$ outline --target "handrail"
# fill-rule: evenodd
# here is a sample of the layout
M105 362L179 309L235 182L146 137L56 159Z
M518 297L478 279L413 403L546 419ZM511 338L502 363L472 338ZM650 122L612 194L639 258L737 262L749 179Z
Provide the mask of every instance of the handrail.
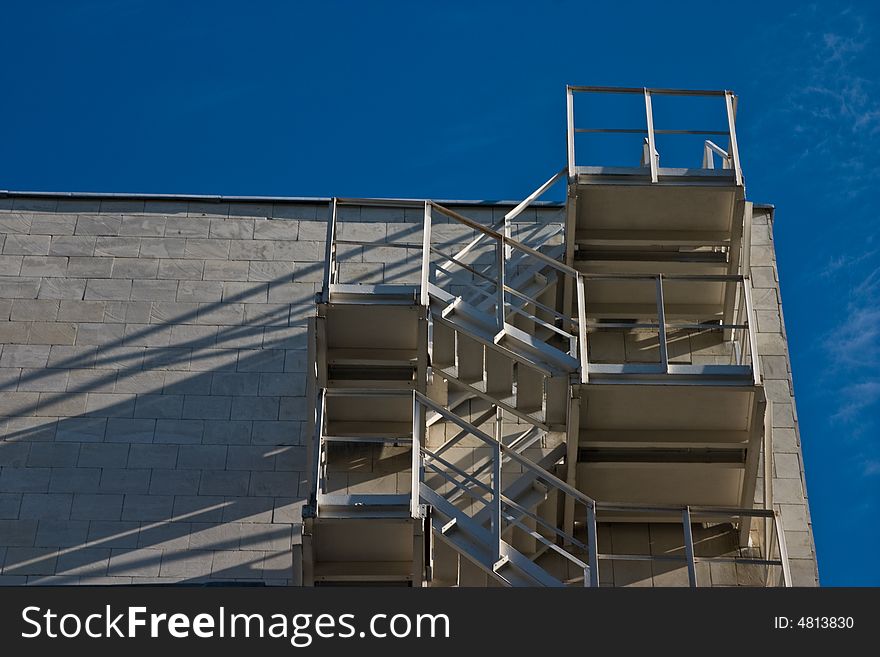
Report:
M552 177L533 192L500 219L491 225L492 228L502 228L505 236L509 239L512 237L510 230L510 225L511 221L524 211L527 207L541 196L560 179L566 175L568 167L564 167ZM482 241L485 235L481 234L460 250L455 257L460 258L468 253ZM505 257L510 257L509 250Z
M500 242L504 242L512 247L536 258L566 274L573 276L577 276L579 272L575 269L556 260L518 241L511 238L506 238L503 234L470 219L433 201L429 201L430 204L441 213L479 232Z
M677 280L711 282L741 282L745 280L746 276L735 274L693 274L671 273L662 274L664 280ZM624 280L628 279L635 280L655 280L659 274L655 273L583 273L582 276L588 280L604 280L602 279L614 280L619 279Z
M727 151L726 151L710 140L705 140L704 147L703 168L708 169L714 169L714 160L713 153L719 155L722 159L723 168L728 169L730 168L730 157Z
M658 95L704 96L723 96L729 92L725 90L693 90L662 88L649 88L639 87L635 88L573 85L567 85L567 89L572 92L579 93L609 93L632 94L641 94L645 91Z
M416 398L422 403L463 429L467 429L470 433L488 445L493 446L498 444L502 453L507 454L510 458L529 470L535 472L549 483L587 505L593 506L597 503L592 499L536 464L529 459L520 455L460 417L449 411L418 391L412 391Z
M582 278L587 281L630 281L655 282L654 306L657 321L618 322L603 323L592 319L586 319L585 326L591 332L602 329L645 329L657 331L661 371L670 372L666 336L667 330L724 331L736 331L726 342L733 343L732 365L746 365L746 347L751 361L751 376L755 385L760 385L761 372L753 305L749 279L743 275L675 274L583 274ZM713 314L701 314L697 319L715 319L719 323L705 324L694 322L666 321L667 308L664 293L668 286L676 283L737 283L736 288L729 292L738 300L727 309L720 308ZM588 353L583 353L581 358L582 368L589 370ZM735 310L734 317L724 314ZM582 291L578 289L578 296L584 295ZM646 300L644 305L649 306L651 302ZM684 311L684 319L690 315ZM579 317L578 328L581 322Z
M583 372L586 368L586 334L582 330L580 335L572 328L582 326L582 323L553 309L524 293L506 284L506 252L515 250L563 274L574 278L579 290L583 290L583 275L576 269L560 262L542 252L489 227L483 225L435 202L427 201L426 205L453 220L478 232L478 238L470 242L467 247L454 256L447 255L430 246L429 251L439 253L444 260L442 264L435 265L438 271L454 280L454 272L446 268L451 264L459 266L479 278L487 281L495 286L494 296L495 319L498 331L504 331L507 324L506 318L509 312L523 315L570 341L570 354L579 360ZM487 237L495 241L495 263L494 278L460 261L461 254L474 247L480 240ZM508 302L508 295L519 298L524 302L551 314L554 319L563 323L563 330L549 324L517 307L516 303ZM561 170L536 191L536 197L565 175L566 170ZM585 314L583 294L579 294L576 300L578 317ZM575 342L580 337L580 349L576 351ZM491 294L479 292L489 300Z
M507 239L512 238L511 224L512 220L525 210L525 208L542 195L558 181L567 175L567 167L564 167L522 201L512 210L504 215L503 220L504 230L504 234ZM509 258L511 254L508 246L504 257Z
M336 265L336 235L337 213L337 199L334 197L328 209L329 214L328 218L327 233L325 247L325 268L323 279L322 302L329 303L330 289L333 282L334 272Z
M528 196L509 212L504 215L503 220L506 223L511 221L524 211L526 207L541 196L567 173L567 168L563 167L547 181Z
M575 135L587 133L620 134L646 134L645 152L653 155L643 158L641 167L650 167L651 183L660 183L660 170L655 139L656 135L686 135L727 136L729 140L729 154L708 139L704 146L702 170L714 170L713 151L724 158L724 169L731 169L736 185L742 187L743 181L735 128L736 96L729 90L688 90L644 87L638 88L617 88L613 87L568 85L566 89L567 103L567 148L569 177L573 177L577 172L575 145ZM574 112L574 97L575 93L643 95L644 99L646 124L644 128L583 128L575 125ZM668 129L654 127L653 96L724 97L726 130L690 129Z

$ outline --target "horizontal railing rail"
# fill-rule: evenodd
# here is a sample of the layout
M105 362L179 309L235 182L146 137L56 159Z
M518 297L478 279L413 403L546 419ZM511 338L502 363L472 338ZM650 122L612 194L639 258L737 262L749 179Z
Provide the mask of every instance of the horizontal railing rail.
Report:
M727 151L708 140L704 144L702 169L714 170L713 152L722 157L723 169L731 169L736 185L741 186L743 182L735 126L737 98L730 90L689 90L650 88L622 88L568 85L567 90L568 176L573 179L577 172L575 134L639 134L646 135L645 153L654 153L653 157L642 158L641 166L649 169L652 184L659 182L659 156L656 146L656 135L687 135L726 136L730 144ZM668 129L655 127L652 100L656 96L707 97L724 98L727 129ZM610 128L590 127L578 127L575 122L575 94L607 94L640 95L644 97L646 123L644 127L614 127Z
M644 330L657 332L659 372L671 374L669 349L670 333L684 331L721 333L720 341L730 346L730 365L750 367L751 382L758 386L761 381L761 371L752 301L750 280L743 275L608 273L586 273L580 275L585 287L578 290L579 304L585 308L584 329L585 342L589 341L591 334L598 331L619 330ZM597 317L595 299L591 298L588 283L616 283L614 282L654 284L653 299L640 304L624 301L615 305L616 317L626 317L628 321L617 321L612 317ZM697 303L692 310L691 304L670 304L666 291L669 286L713 284L722 284L720 304L713 311ZM581 360L589 379L590 357L589 350L585 350ZM673 308L678 314L671 317ZM643 294L650 296L646 289Z

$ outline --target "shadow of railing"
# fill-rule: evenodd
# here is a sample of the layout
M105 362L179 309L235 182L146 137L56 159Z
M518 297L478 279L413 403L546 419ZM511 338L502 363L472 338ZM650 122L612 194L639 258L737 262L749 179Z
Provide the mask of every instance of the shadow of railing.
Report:
M57 507L12 520L17 537L1 542L7 547L3 581L37 584L86 583L252 581L286 583L294 579L291 546L297 542L305 465L299 429L305 418L306 318L313 312L317 285L297 298L285 298L288 283L320 281L324 262L294 263L294 273L242 284L235 292L208 303L151 302L149 324L105 322L122 327L101 344L45 346L47 367L26 369L14 380L0 380L0 392L23 393L4 409L3 470L21 471L20 499ZM383 281L402 282L419 279L420 253L396 261L384 257L383 244L401 240L420 248L422 224L405 216L388 225L382 240L359 247L349 282L369 282L379 270ZM340 220L368 222L394 220L360 213ZM199 408L187 407L187 398L198 398ZM449 237L464 244L469 235Z

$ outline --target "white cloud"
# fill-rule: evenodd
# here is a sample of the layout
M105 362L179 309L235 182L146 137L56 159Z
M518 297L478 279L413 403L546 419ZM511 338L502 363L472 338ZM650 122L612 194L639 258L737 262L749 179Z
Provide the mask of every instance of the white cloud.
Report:
M875 404L880 398L880 381L873 380L854 384L845 387L840 391L842 395L846 400L845 404L840 408L833 418L849 422L857 418L861 412Z

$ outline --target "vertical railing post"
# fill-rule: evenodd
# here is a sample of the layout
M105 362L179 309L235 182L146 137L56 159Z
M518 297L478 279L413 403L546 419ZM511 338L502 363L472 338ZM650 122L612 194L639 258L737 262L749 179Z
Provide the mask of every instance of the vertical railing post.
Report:
M741 261L742 263L742 270L741 272L743 276L750 276L751 260L751 247L752 235L753 213L753 202L746 202L744 207L743 226L742 249Z
M774 512L774 521L776 529L777 541L779 549L780 560L782 564L783 580L785 587L792 587L791 573L783 527L781 521L780 515Z
M417 391L413 391L413 403L412 407L413 415L412 435L411 480L411 499L410 503L411 517L415 518L419 517L420 484L422 479L422 459L421 448L423 441L423 434L424 427L421 421L422 413Z
M768 522L769 518L766 516L762 516L763 525L763 533L766 539L762 556L764 560L769 561L773 559L772 542L774 538L774 526L772 522ZM764 584L764 588L771 586L771 578L773 571L773 566L767 562L765 571Z
M591 500L586 506L586 521L588 552L588 562L590 570L590 587L600 587L600 579L599 570L597 526L595 501Z
M749 345L754 385L760 385L761 381L761 370L757 344L757 329L752 302L751 287L751 280L748 276L742 280L746 310L746 317Z
M423 235L421 273L421 288L420 293L422 306L429 306L429 274L431 258L431 251L432 209L432 205L430 201L425 201Z
M579 354L581 371L580 376L581 383L588 383L589 377L589 358L588 353L586 323L585 290L585 283L583 274L578 274L576 279L577 287L578 332Z
M655 140L651 94L646 87L644 90L646 111L646 117L648 138L649 160L652 183L658 183L658 159Z
M496 266L498 270L496 288L496 319L498 326L498 331L503 331L505 324L505 259L504 255L505 241L504 236L496 242Z
M769 398L766 403L764 420L763 451L763 506L765 510L773 510L773 433L772 431L773 403ZM765 519L764 527L765 557L769 555L770 545L770 535L768 531L768 524Z
M669 373L668 350L666 328L665 304L662 283L662 274L656 274L656 299L658 319L658 342L661 365L664 373Z
M741 186L743 182L735 128L735 120L734 97L733 93L729 91L725 91L725 99L730 141L728 152L729 156L732 161L736 185Z
M502 492L501 477L502 466L501 443L496 440L493 446L492 489L493 498L492 509L492 525L494 548L494 557L496 562L501 558L502 548L502 532L501 527L502 509L501 496Z
M322 485L323 445L323 440L322 436L323 430L324 406L325 402L325 389L320 389L317 394L314 422L314 430L312 438L313 444L312 481L312 494L315 498L311 501L316 513L318 508L318 498L320 497Z
M328 219L325 249L325 266L323 283L322 298L322 303L329 303L330 287L334 280L334 275L336 264L336 232L337 210L337 199L334 197L328 207Z
M573 90L569 86L566 91L567 95L567 146L568 168L568 175L570 179L574 178L576 169L575 160L575 143L574 141L575 135Z
M689 507L685 506L682 512L682 518L685 548L687 563L689 587L698 587L695 563L695 558L690 514Z

